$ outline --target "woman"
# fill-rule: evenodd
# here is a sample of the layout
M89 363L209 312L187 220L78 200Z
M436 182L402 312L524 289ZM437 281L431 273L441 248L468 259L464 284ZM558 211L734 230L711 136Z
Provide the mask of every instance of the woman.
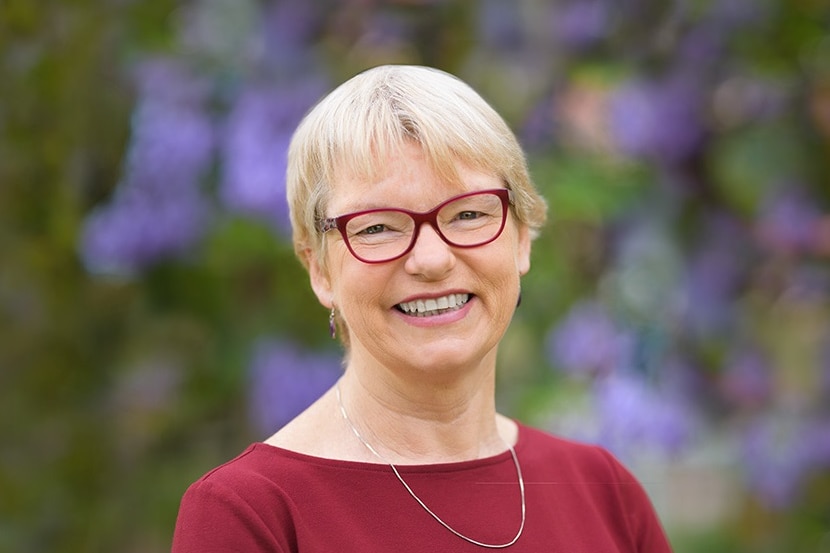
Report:
M289 153L288 193L296 252L308 271L315 296L330 312L330 332L338 334L346 349L345 370L338 383L291 423L192 485L183 498L173 544L173 552L459 552L506 548L518 552L669 552L667 540L643 489L612 456L600 448L568 442L522 425L495 412L496 352L520 298L520 279L530 268L531 239L545 220L545 204L531 184L521 148L502 118L468 86L446 73L423 67L383 66L362 73L337 88L307 115L294 134Z

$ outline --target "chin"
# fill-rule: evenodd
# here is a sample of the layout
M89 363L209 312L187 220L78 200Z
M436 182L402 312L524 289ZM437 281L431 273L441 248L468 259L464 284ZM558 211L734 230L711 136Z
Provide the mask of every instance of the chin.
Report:
M470 339L459 339L439 344L430 344L420 348L410 357L403 361L417 366L421 371L439 374L451 374L464 372L478 368L487 356L488 348L482 347L478 344L471 343Z

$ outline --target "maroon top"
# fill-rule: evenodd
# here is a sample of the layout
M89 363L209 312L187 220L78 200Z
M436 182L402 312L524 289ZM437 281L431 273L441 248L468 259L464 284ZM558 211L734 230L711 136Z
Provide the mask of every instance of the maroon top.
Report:
M388 465L324 459L298 453L256 442L233 460L211 471L188 488L182 500L172 547L173 553L245 552L321 552L358 551L362 553L459 552L484 551L440 526L407 492ZM567 441L521 425L516 449L526 486L526 524L523 534L508 552L608 553L617 551L655 553L672 551L643 487L612 455L600 448ZM397 467L403 477L425 504L454 529L480 542L504 544L513 538L521 522L521 500L512 454L505 452L493 457L465 462Z

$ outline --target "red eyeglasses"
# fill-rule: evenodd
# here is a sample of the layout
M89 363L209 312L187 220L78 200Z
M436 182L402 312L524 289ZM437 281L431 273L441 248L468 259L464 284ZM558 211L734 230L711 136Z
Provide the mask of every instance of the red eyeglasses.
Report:
M493 189L466 193L448 199L428 212L420 213L398 208L383 208L360 211L322 220L318 228L322 234L334 229L339 231L352 255L364 263L380 263L392 261L406 255L413 247L423 223L429 223L439 236L449 245L461 248L479 247L495 240L504 229L508 208L513 202L512 190L504 189Z

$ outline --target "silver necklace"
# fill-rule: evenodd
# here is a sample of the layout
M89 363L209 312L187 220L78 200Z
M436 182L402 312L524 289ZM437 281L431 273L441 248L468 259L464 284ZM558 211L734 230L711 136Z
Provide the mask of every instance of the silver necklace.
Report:
M402 477L396 466L385 458L370 444L363 437L352 422L345 409L340 392L340 382L338 381L335 387L335 391L342 416L357 438L367 449L384 463L389 465L397 478L408 492L427 513L448 530L460 538L480 547L495 549L507 548L517 542L523 531L526 517L525 487L521 470L517 456L513 447L505 442L512 456L518 477L518 482L521 495L521 523L515 537L508 542L501 544L490 544L475 540L459 532L451 527L427 506L415 493Z

